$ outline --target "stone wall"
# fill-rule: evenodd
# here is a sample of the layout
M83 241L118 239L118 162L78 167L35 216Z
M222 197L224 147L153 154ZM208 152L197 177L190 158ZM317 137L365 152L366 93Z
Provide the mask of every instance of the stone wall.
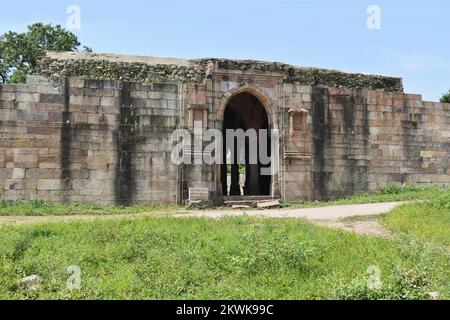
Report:
M285 85L286 102L285 117L287 117L287 109L297 106L307 109L309 114L309 130L301 140L304 147L311 145L311 161L307 156L290 159L286 162L286 199L293 200L299 197L318 199L327 199L350 195L360 192L371 192L390 184L427 184L446 185L450 184L450 104L423 102L420 95L374 91L362 89L300 87ZM303 181L303 186L298 185L298 181Z
M204 59L190 60L193 62L211 70L237 70L245 72L262 73L278 73L283 75L284 83L295 83L300 85L353 88L367 88L375 90L382 90L396 92L403 92L403 83L401 78L383 76L357 73L350 73L334 70L299 67L283 63L249 60L211 59Z
M29 78L27 85L0 85L0 198L17 201L21 200L38 199L55 202L66 202L70 201L125 205L145 202L176 203L178 194L177 178L178 167L171 165L170 156L171 151L170 134L178 124L178 85L143 84L114 81L103 81L54 78L35 76Z
M248 92L259 99L267 111L270 129L279 129L281 134L280 170L272 180L273 196L280 196L287 201L302 199L327 199L362 192L371 192L389 184L412 183L450 185L450 104L423 102L420 95L356 88L309 86L302 83L286 83L283 75L222 69L215 72L202 84L165 84L39 76L31 76L26 85L0 85L0 198L15 201L34 199L56 202L88 202L124 205L139 203L181 203L188 198L189 188L207 188L213 201L221 201L220 166L200 164L177 166L171 162L172 143L170 134L178 128L192 129L192 116L195 111L204 113L204 128L222 128L224 110L231 98L241 92ZM292 126L298 121L300 116L300 128Z
M103 80L118 80L149 83L202 83L206 75L206 69L193 64L186 65L164 64L155 64L157 65L135 62L131 63L125 62L113 62L105 60L82 59L64 60L60 60L46 57L42 57L39 62L36 73L42 75L64 77L74 77L86 79Z
M282 75L285 83L297 83L302 85L336 87L357 88L365 88L395 92L403 92L403 84L401 78L355 73L349 73L333 70L313 68L304 68L282 63L247 60L216 59L212 58L203 59L185 60L165 58L139 57L112 55L106 55L90 53L60 53L50 52L41 56L36 73L49 76L76 77L103 80L119 80L154 83L204 83L206 79L211 77L215 70L234 70L243 72L264 73L278 73Z

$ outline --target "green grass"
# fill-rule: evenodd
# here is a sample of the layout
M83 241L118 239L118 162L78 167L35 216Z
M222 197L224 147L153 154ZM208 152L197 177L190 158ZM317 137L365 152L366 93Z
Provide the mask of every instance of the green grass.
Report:
M382 224L393 231L393 237L364 236L339 230L317 226L300 219L272 219L240 217L222 219L176 218L167 216L129 217L117 220L0 226L0 299L427 299L427 292L439 292L441 299L450 299L450 190L436 188L432 200L401 206L381 218ZM81 268L81 289L69 290L66 283L70 275L66 268L75 264ZM31 275L40 275L44 281L33 292L15 284L19 279ZM372 278L373 266L381 271L382 288L374 290L368 289L367 282Z
M68 204L63 204L49 203L41 201L30 201L15 203L10 203L6 201L0 201L0 216L50 216L85 215L107 215L128 214L151 213L169 213L181 208L174 205L141 205L129 207L110 206L106 207L93 204L80 204L76 203Z
M394 209L390 214L385 216L383 220L384 225L397 232L412 235L416 238L423 241L442 244L450 249L450 191L447 190L442 192L432 200L414 204L404 205Z
M373 193L363 193L348 197L333 200L317 201L309 201L307 200L284 204L283 207L289 209L300 208L319 207L337 205L359 204L389 202L408 201L412 201L432 199L449 188L442 188L434 186L430 186L426 187L414 185L409 185L402 187L394 185L389 185Z
M450 297L449 278L449 255L439 246L433 246L404 235L391 239L363 236L312 225L302 220L288 219L260 219L244 217L217 220L209 219L158 217L146 217L109 221L82 222L65 224L59 223L0 227L0 299L328 299L332 298L351 299L387 298L392 299L422 299L431 291L439 291L444 299ZM368 266L380 267L384 289L375 291L366 289ZM81 290L70 291L65 284L69 276L66 268L71 265L78 265L81 269ZM14 284L21 278L35 273L43 278L43 283L32 293Z
M55 215L59 216L70 215L109 215L128 214L151 213L169 213L186 208L174 205L141 205L129 207L121 207L115 206L103 207L98 205L88 204L79 204L75 203L69 204L62 204L48 203L41 201L30 201L15 203L10 203L4 200L0 202L0 216L44 216ZM282 207L288 209L315 207L320 207L334 205L373 203L397 201L404 201L432 199L447 189L435 187L427 187L413 186L400 187L391 185L386 187L375 193L371 194L366 193L336 200L322 201L303 201L283 204Z

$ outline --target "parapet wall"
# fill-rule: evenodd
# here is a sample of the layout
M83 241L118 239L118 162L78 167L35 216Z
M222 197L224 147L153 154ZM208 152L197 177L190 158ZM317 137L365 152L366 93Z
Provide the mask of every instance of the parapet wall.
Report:
M139 57L86 53L64 53L48 52L40 58L38 67L37 74L50 76L73 77L101 80L118 80L154 83L195 83L200 84L205 82L215 70L235 70L244 73L278 73L282 75L285 83L295 83L303 85L332 87L363 88L393 92L403 92L403 84L401 78L355 73L349 73L333 70L298 67L282 63L244 60L216 59L212 58L191 60L186 60L166 58Z
M207 67L213 70L238 70L244 72L280 73L284 76L284 83L295 83L301 85L330 87L363 88L374 90L382 90L390 92L403 92L403 83L401 78L383 76L357 73L349 73L335 70L299 67L283 63L248 60L212 59L200 59L191 61L202 66Z

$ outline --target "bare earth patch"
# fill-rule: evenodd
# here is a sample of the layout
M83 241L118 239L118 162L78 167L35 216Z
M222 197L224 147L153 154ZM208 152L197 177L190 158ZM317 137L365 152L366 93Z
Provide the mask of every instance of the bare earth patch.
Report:
M244 216L275 218L302 218L314 223L324 226L341 229L362 234L370 234L380 236L389 236L390 232L382 227L378 222L380 215L384 214L404 203L400 202L392 202L390 203L360 204L354 205L345 205L325 207L297 209L286 210L282 209L254 210L215 210L193 211L180 211L175 213L159 212L122 215L105 215L101 216L85 215L61 216L0 216L0 224L24 224L54 222L88 221L99 220L112 220L137 217L171 215L180 218L209 218L218 219L231 216Z
M391 236L392 232L385 228L381 226L378 220L366 220L346 222L334 221L325 221L315 220L314 223L324 226L337 229L341 229L347 231L365 235L373 235L386 237Z

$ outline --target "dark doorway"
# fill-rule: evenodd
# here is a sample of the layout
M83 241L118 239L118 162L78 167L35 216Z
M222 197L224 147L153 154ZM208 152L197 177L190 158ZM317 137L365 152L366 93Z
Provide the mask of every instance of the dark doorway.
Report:
M271 176L263 173L261 169L270 167L270 162L260 157L260 149L263 148L262 153L270 159L271 153L271 149L268 115L263 105L256 97L249 93L244 92L235 96L230 100L225 109L223 127L224 148L223 153L223 162L221 170L221 179L223 195L228 196L269 196L271 192ZM235 137L234 151L230 150L230 144L227 140L226 129L231 129L236 130L241 129L245 132L251 129L255 130L257 138L256 147L248 136L242 149L238 151L238 144ZM257 157L256 163L250 161L250 152L254 152L257 151L253 157Z

